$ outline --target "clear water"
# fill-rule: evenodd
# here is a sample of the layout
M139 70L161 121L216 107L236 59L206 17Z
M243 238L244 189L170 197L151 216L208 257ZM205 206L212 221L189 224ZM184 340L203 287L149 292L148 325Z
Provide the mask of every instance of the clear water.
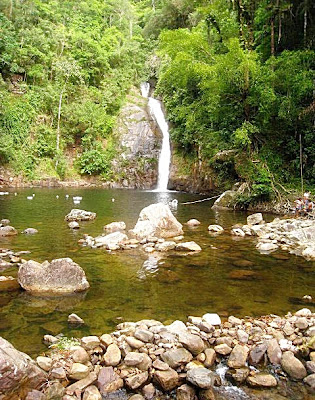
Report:
M212 211L210 202L181 206L182 202L197 200L201 196L172 192L159 193L126 190L78 189L24 189L18 191L18 195L0 196L0 218L10 218L12 225L21 231L30 226L39 230L39 234L32 236L20 234L15 237L0 239L0 247L17 251L29 249L32 253L23 257L40 261L69 256L84 269L92 287L86 293L60 297L33 296L21 290L13 292L0 292L0 335L9 340L19 349L35 356L45 349L42 343L42 335L63 333L70 337L110 332L121 321L155 318L163 322L179 319L186 320L188 315L199 316L207 312L218 312L223 317L232 314L236 316L256 316L272 313L281 315L302 308L303 304L299 299L308 293L314 297L315 263L279 251L270 255L260 255L255 248L254 238L241 239L230 236L229 229L233 224L246 222L246 213ZM180 222L184 223L191 218L197 218L203 223L194 230L184 226L186 240L195 240L203 249L199 254L185 255L173 252L158 255L160 259L148 263L149 256L140 248L134 250L109 253L101 249L81 248L77 242L86 233L96 236L101 233L104 225L114 221L125 221L129 230L133 227L142 208L157 201L168 202L176 198L180 204L174 213ZM71 231L63 217L73 208L80 208L98 213L95 221L81 223L80 231ZM73 311L86 320L86 325L80 328L69 328L66 317ZM251 280L233 279L230 274L237 270L251 270L256 274ZM226 228L226 233L216 237L211 236L207 230L208 225L217 223ZM80 206L73 206L72 198L66 199L65 194L83 196ZM0 274L17 276L17 268L13 267ZM26 199L34 193L33 201ZM268 221L274 217L266 215Z

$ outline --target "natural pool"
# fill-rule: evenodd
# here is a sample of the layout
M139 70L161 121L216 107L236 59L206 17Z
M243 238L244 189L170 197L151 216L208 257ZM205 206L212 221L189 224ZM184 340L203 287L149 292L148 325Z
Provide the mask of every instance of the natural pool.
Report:
M255 249L255 239L231 237L228 230L234 223L245 223L247 214L238 212L214 212L209 201L184 206L182 202L198 200L201 196L174 192L165 193L123 190L81 189L22 189L0 198L0 218L9 218L13 226L20 231L30 227L38 229L38 235L29 236L21 234L15 237L0 239L0 248L8 248L15 251L31 250L24 258L40 261L69 256L84 269L92 287L86 293L61 297L36 297L22 291L0 292L0 335L12 342L18 349L35 356L45 349L42 343L42 335L63 333L68 336L109 333L122 320L136 321L145 318L153 318L163 321L178 319L186 320L188 315L200 316L206 312L216 312L223 316L257 316L272 313L282 315L289 311L295 311L303 306L301 299L306 294L314 296L315 263L280 251L267 255L262 255ZM157 201L168 202L175 198L179 203L175 216L182 224L191 218L198 218L202 225L193 229L184 225L185 239L195 241L204 249L198 254L185 256L174 252L159 255L158 263L145 263L150 256L141 249L109 253L101 249L82 248L77 242L85 232L94 236L102 233L103 225L115 221L125 221L129 230L134 226L142 208ZM96 212L96 221L82 223L79 231L70 230L63 218L74 207ZM69 328L67 321L68 315L74 311L85 320L86 326L79 328ZM207 231L208 224L221 224L227 232L214 238ZM246 280L240 270L254 270L255 275ZM72 199L74 195L84 197L79 207L74 205ZM0 274L17 276L17 268L13 267ZM273 220L273 215L265 215L265 220ZM26 199L34 193L33 201Z

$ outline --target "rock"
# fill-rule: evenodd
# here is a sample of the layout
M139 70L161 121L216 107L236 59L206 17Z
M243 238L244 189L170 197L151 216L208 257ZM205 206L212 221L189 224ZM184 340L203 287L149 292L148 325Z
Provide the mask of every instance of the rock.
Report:
M200 251L202 250L200 246L196 243L193 241L189 241L191 242L186 242L178 243L176 246L175 250L178 251Z
M62 367L56 367L51 370L50 375L51 378L61 380L65 380L67 377L65 369Z
M247 382L251 385L249 386L258 387L265 387L263 388L269 387L273 387L277 386L277 381L275 377L270 374L262 373L258 373L256 374L248 377L247 380Z
M65 390L63 386L60 382L53 382L52 384L48 385L47 389L45 391L46 399L49 400L58 400L62 398L64 394Z
M231 230L231 234L235 236L241 237L245 237L245 232L240 228L235 228Z
M168 364L171 368L176 368L182 365L185 365L190 362L193 358L193 357L189 351L183 348L178 348L176 349L168 350L161 355L162 360Z
M202 316L203 320L209 324L214 326L221 325L221 319L218 314L212 313L207 313Z
M127 336L125 340L127 340L126 341L130 347L135 349L139 349L145 345L146 344L142 341L135 338L131 336Z
M197 399L195 389L191 386L187 384L185 384L177 388L176 393L176 400L193 400Z
M68 227L71 229L79 229L80 227L79 223L76 221L72 221L68 223Z
M155 236L165 238L174 237L183 234L182 226L176 219L173 215L168 205L161 203L156 203L158 204L153 204L143 209L140 213L139 218L136 225L132 231L135 236L141 239L151 236Z
M219 225L210 225L208 226L208 230L209 232L218 233L222 233L224 232L224 228Z
M303 379L303 382L309 386L312 390L315 390L315 373L314 373L310 375L309 375Z
M169 369L170 367L167 363L160 360L161 359L156 359L153 363L153 368L154 368L161 371L165 371Z
M154 375L154 379L164 391L170 391L174 389L178 386L179 381L179 377L177 372L171 368L166 371L155 371Z
M26 291L35 292L44 292L67 293L83 291L90 287L85 275L83 269L69 258L54 259L51 263L45 262L42 264L31 260L21 265L18 272L18 282Z
M230 279L241 280L252 280L260 277L256 271L247 270L239 269L237 270L231 271L228 275Z
M89 372L89 368L85 365L80 363L73 363L69 372L69 376L70 378L75 380L79 380L83 379L88 376Z
M86 336L81 339L81 342L85 349L90 350L92 350L100 345L100 341L98 337L96 336Z
M215 352L222 355L227 355L231 353L232 349L231 347L224 343L222 344L220 344L214 347Z
M104 230L106 231L113 232L120 231L124 231L126 229L126 225L125 222L121 221L117 222L113 222L104 226Z
M85 323L83 319L78 316L77 314L73 313L68 316L68 323L72 324L76 324L80 325Z
M287 351L283 353L281 361L281 365L283 369L291 378L299 380L304 378L307 374L305 367L299 359L297 359L291 351Z
M128 366L136 366L143 362L145 353L130 352L125 356L124 363Z
M90 385L95 383L97 379L97 374L94 372L90 372L88 376L81 380L77 381L66 388L66 393L69 395L71 395L78 391L81 392Z
M79 346L74 346L74 347L70 349L71 353L72 359L75 363L80 363L84 364L88 362L90 359L89 355L85 349L83 347Z
M213 387L215 381L213 372L205 368L192 368L194 369L190 369L187 373L186 380L196 386L203 389L208 389Z
M199 400L217 400L217 398L212 388L208 388L210 389L203 389L199 390L198 397ZM226 399L221 399L224 400Z
M128 236L125 234L121 232L117 231L104 236L102 235L95 238L95 246L98 247L103 247L110 250L114 250L116 249L127 240L128 240Z
M145 372L140 373L129 377L125 379L125 382L128 388L132 390L138 389L146 383L148 379L148 372L145 371Z
M1 400L9 400L13 398L13 394L18 395L32 390L33 389L37 389L47 380L47 374L37 366L35 362L27 355L17 350L7 341L0 336L0 396Z
M3 226L5 227L0 227L0 237L13 236L18 234L17 230L13 227L11 226Z
M0 276L0 292L7 291L17 290L20 289L20 286L17 280L11 276Z
M298 317L307 317L312 315L312 313L310 309L304 308L299 310L294 314Z
M97 387L93 385L91 385L86 388L83 395L83 400L102 400L102 397Z
M135 338L141 341L146 343L154 341L153 340L154 334L150 331L143 329L137 329L134 334Z
M214 365L216 357L216 353L214 349L210 348L206 348L204 352L206 357L204 363L205 367L208 368L212 367Z
M145 399L150 400L154 398L156 390L153 384L151 383L147 385L146 385L142 388L142 392L145 398Z
M97 382L98 389L100 390L101 394L105 396L109 393L113 392L120 389L124 386L124 382L123 381L114 371L113 367L103 367L100 371Z
M244 368L230 369L228 370L226 374L226 376L229 380L230 379L235 382L240 384L245 382L250 373L250 371L248 367L242 367Z
M200 225L200 221L199 221L196 219L190 219L186 224L190 227L194 227Z
M271 363L275 365L280 365L281 360L282 356L282 352L277 340L276 339L272 339L268 342L268 346L267 351L268 357Z
M254 365L258 365L259 364L263 361L265 353L266 353L267 349L267 343L261 343L259 344L258 344L253 347L252 348L249 354L249 360L250 364Z
M240 368L245 366L249 352L249 348L247 346L237 345L233 348L233 349L229 357L228 362L228 366L231 368Z
M158 243L155 247L155 250L160 251L169 251L175 249L176 245L176 242L172 241L166 241L162 243Z
M256 214L249 215L247 218L247 225L251 226L254 225L260 224L264 222L263 219L263 217L261 213L254 213Z
M240 329L237 332L237 337L239 341L240 342L244 344L246 344L247 343L249 338L249 334L246 332Z
M101 343L107 347L111 344L113 343L113 339L111 335L109 334L103 334L100 338Z
M307 318L303 317L299 317L295 322L294 325L301 330L304 330L308 328L308 322Z
M119 363L121 359L121 352L119 348L116 344L110 344L108 347L104 356L104 361L106 366L117 366Z
M306 364L306 368L309 374L310 373L312 374L315 373L315 362L313 361L307 361Z
M47 372L51 369L52 365L52 359L48 357L40 356L39 355L36 359L36 361L39 367L42 369Z
M128 400L144 400L144 397L142 395L138 394L135 394L131 396L131 398L130 396Z
M262 253L266 253L274 251L278 249L280 247L276 244L271 242L270 243L266 242L259 242L256 246L257 249Z
M0 224L0 225L5 226L9 225L10 224L10 220L8 219L1 219Z
M96 217L96 213L78 209L72 209L68 215L66 215L65 220L68 221L83 221L94 220Z
M28 228L26 229L21 233L26 234L32 235L38 233L38 230L34 228Z
M178 338L179 342L183 344L186 349L194 355L196 355L200 353L204 350L205 346L203 341L202 340L199 336L187 333L179 333Z
M45 394L37 390L32 390L32 391L28 393L25 399L26 400L47 400Z
M234 205L236 197L238 194L238 192L237 191L229 190L221 194L221 195L214 203L212 207L212 209L228 209Z

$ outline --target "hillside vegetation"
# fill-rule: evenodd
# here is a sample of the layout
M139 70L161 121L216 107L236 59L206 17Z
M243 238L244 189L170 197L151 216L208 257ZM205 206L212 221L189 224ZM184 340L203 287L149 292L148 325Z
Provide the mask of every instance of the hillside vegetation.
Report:
M314 184L315 168L314 120L315 64L314 42L315 34L315 6L312 0L104 0L78 1L0 0L0 162L32 178L44 171L64 177L73 174L102 174L104 179L110 177L110 163L115 154L115 141L111 133L118 113L130 86L148 78L156 83L156 91L163 99L171 126L172 140L181 156L209 167L215 175L218 185L224 187L238 180L246 182L246 196L239 200L243 203L267 200L284 186L295 187L300 186L300 161L302 161L304 179L308 185ZM69 164L69 156L76 161Z

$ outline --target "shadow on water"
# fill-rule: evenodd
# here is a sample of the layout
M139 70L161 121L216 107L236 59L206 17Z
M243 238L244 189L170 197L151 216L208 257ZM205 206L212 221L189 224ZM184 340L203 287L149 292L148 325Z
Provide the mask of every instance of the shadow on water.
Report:
M234 223L246 223L246 213L212 211L210 202L182 205L183 202L198 200L201 196L174 192L154 192L123 190L80 189L26 189L18 191L17 197L12 194L0 197L0 218L9 218L19 232L30 226L39 230L39 234L30 236L20 234L15 237L0 239L0 247L17 251L30 250L32 254L22 255L26 259L41 261L69 256L85 270L91 287L85 294L52 298L31 296L21 291L0 292L0 335L9 340L21 350L34 356L43 350L42 338L45 333L57 334L61 332L69 337L109 332L122 320L137 320L145 318L155 318L162 321L178 319L186 320L188 315L201 315L207 312L217 312L222 315L255 316L272 313L281 315L302 307L301 299L305 294L314 295L314 263L283 252L262 255L257 252L254 238L241 239L230 236L229 231ZM178 200L178 208L172 211L181 223L196 217L202 224L193 230L184 225L185 241L194 240L203 248L199 254L183 255L172 251L166 254L148 255L140 248L134 250L109 253L101 249L81 248L77 242L85 233L95 236L102 233L104 224L121 220L126 222L128 230L133 227L142 208L155 202L169 203L174 199ZM80 208L96 212L96 221L82 223L79 231L70 231L63 217L73 208ZM67 323L67 316L74 311L86 321L86 325L80 328L70 328ZM222 235L214 236L207 232L208 224L220 224L227 230ZM17 268L13 267L0 274L17 276ZM83 196L80 205L74 206L71 196ZM31 201L26 198L34 193L35 197ZM273 216L265 215L266 220L272 220Z

